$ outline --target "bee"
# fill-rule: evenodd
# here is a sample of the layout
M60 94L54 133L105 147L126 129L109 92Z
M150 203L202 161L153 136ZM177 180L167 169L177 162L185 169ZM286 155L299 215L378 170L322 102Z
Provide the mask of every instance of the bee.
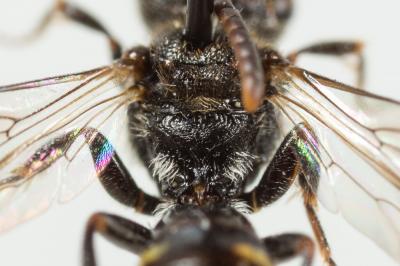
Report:
M208 24L184 22L185 1L171 2L169 7L154 0L154 5L144 5L144 11L158 39L151 48L137 47L124 53L121 58L118 43L104 28L95 23L88 23L88 16L72 6L63 4L57 8L74 20L86 17L86 23L108 36L116 62L111 66L76 74L2 87L0 91L6 100L30 88L42 88L54 91L57 85L66 88L58 90L62 95L49 95L42 106L42 98L36 97L26 110L27 116L16 115L11 107L24 105L5 100L2 116L4 127L2 170L2 194L4 202L4 230L42 211L53 195L40 194L41 198L29 198L26 193L33 193L36 180L46 181L46 177L70 176L73 169L81 171L80 163L94 161L97 174L108 193L122 203L149 214L158 206L192 205L245 204L254 210L272 203L283 195L293 182L299 182L308 214L311 221L325 261L333 266L329 248L315 213L317 195L323 204L333 211L341 210L344 216L396 257L398 238L396 226L390 216L398 210L398 176L396 172L396 135L399 129L383 121L373 121L376 113L368 113L369 121L361 120L363 116L350 112L351 104L346 107L328 92L334 90L357 95L369 104L384 103L386 108L398 112L398 102L347 86L295 66L296 59L301 53L357 54L361 51L358 43L325 43L302 49L286 58L264 43L274 41L291 12L291 1L253 1L249 2L237 1L233 3L240 11L249 31L244 27L235 8L228 8L229 1L213 3L213 16L220 19L213 33L213 24L207 17ZM337 154L331 154L325 142L332 132L357 155L389 181L384 184L390 192L384 195L371 190L356 170L345 168ZM122 130L118 123L128 125L132 153L157 181L161 194L161 199L137 190L127 172L117 153ZM383 222L367 228L361 217L349 212L341 197L347 188L363 200L347 207L358 210L363 209ZM87 180L65 180L62 193L68 199L87 184ZM260 176L258 186L249 192L244 191L246 183ZM266 10L265 24L255 23L257 10ZM60 173L50 173L64 158L66 163ZM344 187L331 181L339 178L348 182ZM250 35L259 37L256 50L250 39ZM284 136L282 144L274 146L280 136ZM71 176L91 176L78 172ZM120 122L125 116L128 111L128 121ZM207 6L194 9L196 14ZM173 29L177 32L175 36L167 29ZM383 234L370 235L377 230ZM57 182L55 177L47 182ZM134 169L131 174L137 178Z

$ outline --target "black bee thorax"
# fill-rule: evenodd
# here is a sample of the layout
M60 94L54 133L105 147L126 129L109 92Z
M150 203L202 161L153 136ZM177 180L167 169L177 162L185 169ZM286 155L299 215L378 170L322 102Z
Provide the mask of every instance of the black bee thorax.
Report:
M158 181L162 193L178 195L187 193L194 194L194 187L200 185L204 187L204 194L212 194L233 196L242 191L242 184L253 168L256 157L254 144L257 135L258 121L258 116L241 111L233 109L227 105L223 108L219 104L219 110L205 112L189 110L192 105L183 105L179 108L175 105L164 104L156 107L152 105L151 110L158 109L156 117L153 112L142 112L132 113L131 121L135 142L145 142L143 146L147 147L147 159L152 176Z
M264 129L271 127L276 131L271 105L267 103L256 113L245 112L241 104L240 93L240 80L233 52L225 36L217 31L211 44L201 48L196 48L187 43L181 30L162 36L150 50L152 68L156 74L146 81L148 90L145 97L145 103L135 110L134 105L129 115L134 146L140 150L138 153L159 186L162 195L168 198L178 198L186 202L201 201L209 195L226 198L233 198L243 192L245 180L253 177L260 157L266 157L263 149L257 148L261 141L264 147L270 148L264 142L272 141L273 136ZM271 111L271 116L264 113Z
M224 37L216 36L216 41L201 49L191 47L184 39L182 31L178 31L165 37L151 49L152 63L161 85L156 88L162 93L172 92L174 96L180 99L189 99L198 96L213 97L221 99L226 98L231 99L239 96L240 88L240 81L236 66L236 62L234 58L232 50Z

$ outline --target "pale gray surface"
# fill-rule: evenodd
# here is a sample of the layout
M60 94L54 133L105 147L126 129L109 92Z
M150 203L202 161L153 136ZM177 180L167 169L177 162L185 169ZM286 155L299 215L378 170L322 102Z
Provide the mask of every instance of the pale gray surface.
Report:
M296 14L280 45L281 51L286 52L320 40L357 39L366 41L367 69L367 87L389 95L400 95L399 72L397 65L400 59L400 38L398 33L400 2L393 0L376 1L346 0L327 1L315 0L298 0ZM36 266L58 265L63 266L79 265L81 240L85 222L91 213L99 210L112 212L131 217L133 211L121 207L106 195L99 184L95 184L74 201L68 204L54 207L44 215L0 237L0 265L13 266L27 265ZM4 84L63 73L83 70L110 63L108 47L103 37L69 23L60 23L55 25L38 41L23 47L10 47L0 46L0 83ZM377 265L391 266L398 265L389 258L373 243L358 233L338 217L321 210L321 218L331 244L334 256L339 265L358 265L362 266ZM133 44L147 43L149 39L137 13L134 0L106 1L86 0L81 4L102 20L113 33L128 47ZM298 197L287 203L288 197L277 205L254 216L255 225L262 236L281 232L298 231L312 234ZM21 33L28 30L53 1L47 0L19 0L9 1L3 0L0 4L0 31ZM97 246L101 265L134 265L135 257L123 251L118 250L100 239ZM319 62L317 70L338 78L346 73L324 72ZM298 260L287 265L299 265ZM147 222L140 216L136 221ZM318 260L314 265L322 265Z

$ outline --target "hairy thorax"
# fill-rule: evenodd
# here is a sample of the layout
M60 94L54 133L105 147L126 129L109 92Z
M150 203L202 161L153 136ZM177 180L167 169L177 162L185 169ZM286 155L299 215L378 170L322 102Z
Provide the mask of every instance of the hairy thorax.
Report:
M144 84L148 90L145 103L131 106L129 114L133 141L143 161L152 171L153 177L158 180L161 192L164 197L178 199L178 201L199 204L237 195L243 190L245 180L253 175L259 159L268 152L256 148L260 139L272 139L271 130L265 130L266 127L275 127L272 105L265 103L258 112L251 114L244 111L240 103L240 87L239 78L232 52L226 40L217 34L213 43L202 49L193 49L183 39L182 34L173 33L157 41L151 50L152 66L157 74Z

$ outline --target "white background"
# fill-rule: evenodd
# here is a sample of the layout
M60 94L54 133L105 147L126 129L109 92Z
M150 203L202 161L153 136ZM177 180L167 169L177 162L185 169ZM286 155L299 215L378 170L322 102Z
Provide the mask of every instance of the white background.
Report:
M400 2L395 0L368 1L356 0L337 0L333 1L315 0L296 0L296 13L278 47L284 53L311 43L324 40L358 39L366 42L367 73L367 86L370 90L399 98L400 94L400 78L398 64L400 60L399 14ZM94 184L73 202L60 206L55 206L44 215L7 233L0 236L0 264L7 266L45 266L56 265L63 266L80 265L81 240L86 219L95 211L106 211L120 214L126 217L135 217L136 221L146 224L146 218L135 216L132 210L121 207L105 193L99 184ZM43 37L27 46L14 46L0 45L0 84L4 84L64 73L75 72L107 64L111 61L107 43L103 37L73 24L62 22L52 26ZM389 258L373 243L357 232L339 217L328 213L321 209L321 219L338 265L365 266L376 265L391 266L398 265ZM147 44L150 38L143 25L134 0L107 1L103 0L86 0L79 3L100 19L122 42L127 47L136 44ZM310 227L306 218L299 198L285 198L275 205L259 213L254 216L255 226L262 236L283 232L296 231L311 234ZM49 0L1 0L0 5L0 31L19 35L30 30L53 2ZM96 244L101 265L134 265L137 258L97 238ZM308 67L335 78L347 78L347 68L338 72L331 70L324 71L323 64L319 63L317 68L311 65ZM300 265L298 260L287 265ZM314 265L321 265L321 261L317 260Z

